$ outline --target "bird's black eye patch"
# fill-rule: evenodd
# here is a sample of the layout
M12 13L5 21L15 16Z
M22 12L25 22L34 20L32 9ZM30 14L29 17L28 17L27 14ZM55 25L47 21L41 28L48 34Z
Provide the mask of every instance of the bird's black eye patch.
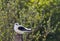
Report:
M16 25L18 25L17 23Z

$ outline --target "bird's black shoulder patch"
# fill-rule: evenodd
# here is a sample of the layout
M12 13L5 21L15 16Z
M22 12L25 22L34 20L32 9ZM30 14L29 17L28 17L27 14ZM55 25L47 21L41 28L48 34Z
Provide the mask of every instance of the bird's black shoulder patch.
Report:
M18 27L19 30L23 31L27 30L23 27Z

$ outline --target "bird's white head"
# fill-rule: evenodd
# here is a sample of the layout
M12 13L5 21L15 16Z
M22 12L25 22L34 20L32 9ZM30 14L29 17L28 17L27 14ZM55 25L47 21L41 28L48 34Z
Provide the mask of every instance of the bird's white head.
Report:
M15 27L19 26L19 23L15 23L14 26Z

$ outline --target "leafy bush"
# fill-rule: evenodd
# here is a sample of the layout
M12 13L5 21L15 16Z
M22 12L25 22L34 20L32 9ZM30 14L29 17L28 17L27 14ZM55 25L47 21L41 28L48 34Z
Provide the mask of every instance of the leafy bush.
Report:
M60 1L58 0L0 0L0 41L13 41L13 39L12 39L15 34L13 28L14 23L17 22L18 22L24 26L28 28L32 28L32 33L29 33L28 36L27 34L25 39L27 40L24 40L24 41L28 40L26 41L58 41L56 40L60 41L60 36L59 38L60 34L60 27L59 29L60 25L59 27L60 23Z

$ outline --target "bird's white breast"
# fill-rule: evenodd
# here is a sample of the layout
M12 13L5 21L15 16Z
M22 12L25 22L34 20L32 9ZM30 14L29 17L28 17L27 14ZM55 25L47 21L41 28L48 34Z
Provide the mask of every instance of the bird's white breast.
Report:
M18 26L14 26L14 28L15 32L19 34L22 34L25 33L20 30L18 30Z

